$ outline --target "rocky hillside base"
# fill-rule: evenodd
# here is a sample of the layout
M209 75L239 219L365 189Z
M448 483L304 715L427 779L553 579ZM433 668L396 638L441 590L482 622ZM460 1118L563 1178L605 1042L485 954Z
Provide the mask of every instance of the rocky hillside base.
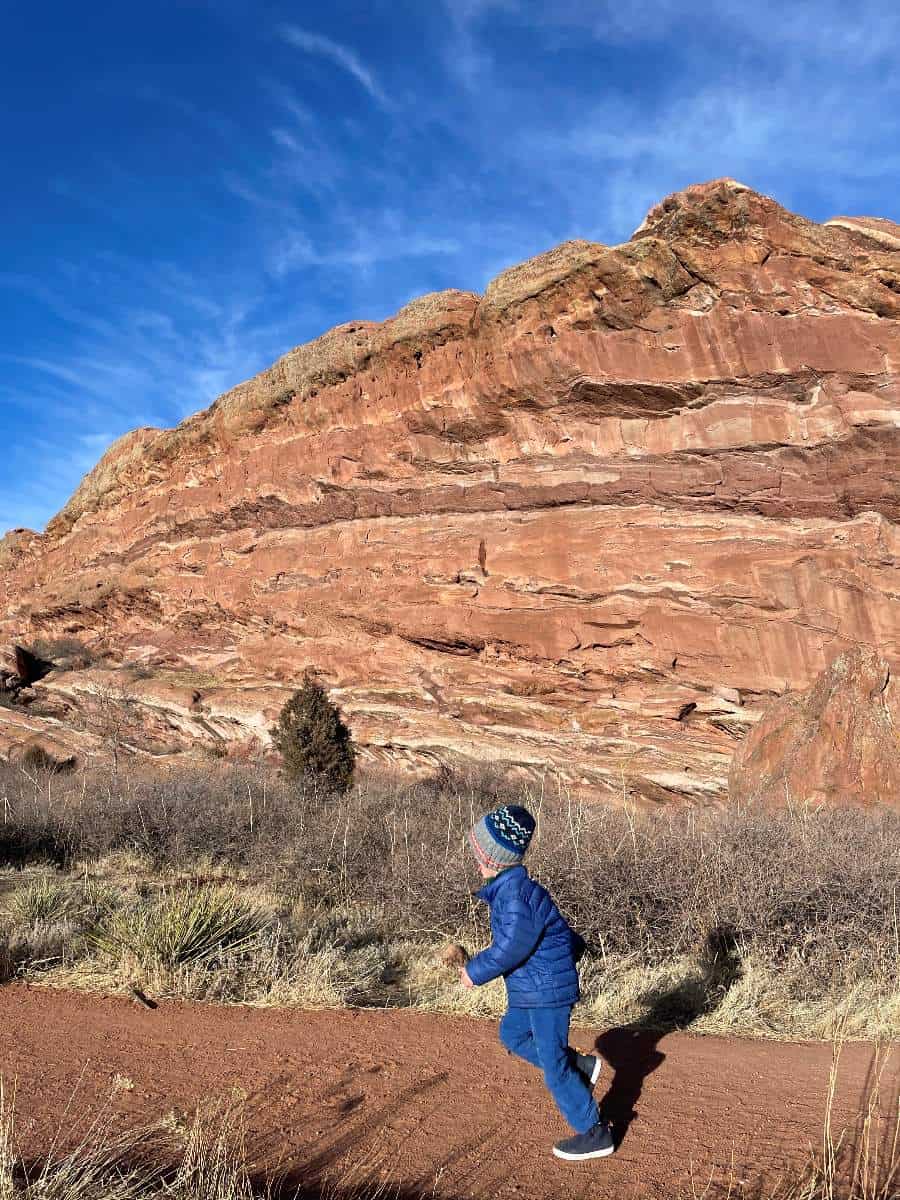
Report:
M479 761L602 797L714 803L725 799L733 754L784 790L777 765L791 748L771 731L755 759L744 739L774 699L811 688L828 665L856 646L877 650L889 677L900 659L896 574L900 507L900 227L874 218L841 218L818 226L729 179L677 192L654 209L630 241L616 248L574 241L505 272L481 296L449 291L420 299L383 324L347 324L289 355L173 430L137 430L112 448L42 535L16 530L0 543L0 635L9 645L72 636L104 656L102 665L45 675L25 704L0 709L0 750L9 754L38 738L65 755L108 751L253 753L306 668L315 668L351 722L364 762L426 771L443 762ZM821 754L791 767L791 793L896 801L896 769L858 765L806 783ZM884 746L896 745L881 726L896 708L889 684L867 700Z

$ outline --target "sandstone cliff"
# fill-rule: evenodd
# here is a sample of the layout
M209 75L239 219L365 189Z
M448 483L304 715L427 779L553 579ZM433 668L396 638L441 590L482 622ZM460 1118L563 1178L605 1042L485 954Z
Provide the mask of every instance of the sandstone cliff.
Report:
M173 430L137 430L111 449L42 536L18 530L0 543L0 637L5 643L68 633L108 651L120 669L51 675L37 685L41 705L0 722L0 748L31 734L81 723L89 733L100 692L125 680L149 749L170 750L194 740L238 744L260 736L307 666L319 668L370 760L422 765L457 756L510 765L535 777L546 769L600 794L712 801L724 797L733 749L772 697L807 685L843 648L863 642L900 664L900 591L897 574L900 462L900 228L884 220L843 217L819 226L729 179L675 193L654 209L630 241L616 248L574 241L504 273L479 296L450 291L421 298L384 324L348 323L290 354Z

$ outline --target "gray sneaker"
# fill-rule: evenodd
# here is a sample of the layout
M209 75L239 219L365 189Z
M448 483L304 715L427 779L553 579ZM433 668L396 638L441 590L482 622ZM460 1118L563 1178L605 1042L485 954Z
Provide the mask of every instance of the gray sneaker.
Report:
M599 1056L589 1055L584 1055L575 1051L575 1064L576 1068L586 1079L590 1088L593 1089L599 1079L602 1069L602 1060Z
M553 1148L553 1154L558 1158L568 1161L578 1161L606 1157L614 1153L615 1148L610 1127L601 1121L585 1133L577 1134L556 1143Z

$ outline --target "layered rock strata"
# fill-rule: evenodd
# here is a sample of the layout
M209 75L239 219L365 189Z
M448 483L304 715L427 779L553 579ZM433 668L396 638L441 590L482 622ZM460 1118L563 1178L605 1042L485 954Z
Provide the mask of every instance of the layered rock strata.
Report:
M900 228L886 221L849 217L818 225L729 179L675 193L654 209L629 242L615 247L572 241L500 275L482 296L450 291L421 298L381 325L351 322L302 347L173 430L138 430L115 444L42 536L17 530L0 543L0 634L8 642L67 634L108 651L118 671L53 673L36 685L56 730L79 718L90 728L91 697L116 678L146 710L150 750L262 740L280 704L310 666L321 672L369 760L419 767L459 758L502 765L604 796L711 802L725 798L731 754L773 696L808 685L839 652L858 643L877 648L889 665L900 662L900 591L897 574L900 460Z

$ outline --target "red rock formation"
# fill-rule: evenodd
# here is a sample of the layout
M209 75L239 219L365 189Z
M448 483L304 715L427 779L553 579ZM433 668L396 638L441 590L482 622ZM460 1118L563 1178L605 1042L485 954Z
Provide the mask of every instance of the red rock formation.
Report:
M310 666L320 669L370 759L425 765L454 755L513 765L534 778L547 769L598 794L722 799L732 751L770 696L809 684L839 650L858 642L877 647L891 664L900 660L896 567L900 510L900 254L887 223L849 218L819 226L728 179L666 198L622 247L570 242L499 276L482 297L450 291L415 301L389 322L347 324L290 354L173 431L138 430L112 448L41 537L19 532L0 543L0 633L9 641L60 633L84 637L124 660L148 661L154 674L138 686L158 742L263 737L286 694ZM38 694L56 691L73 715L96 682L89 672L44 680ZM179 697L200 690L202 713Z
M772 705L737 752L730 775L731 797L739 801L751 801L850 804L900 804L900 691L887 663L869 648L857 647L838 656L807 693L785 695Z

